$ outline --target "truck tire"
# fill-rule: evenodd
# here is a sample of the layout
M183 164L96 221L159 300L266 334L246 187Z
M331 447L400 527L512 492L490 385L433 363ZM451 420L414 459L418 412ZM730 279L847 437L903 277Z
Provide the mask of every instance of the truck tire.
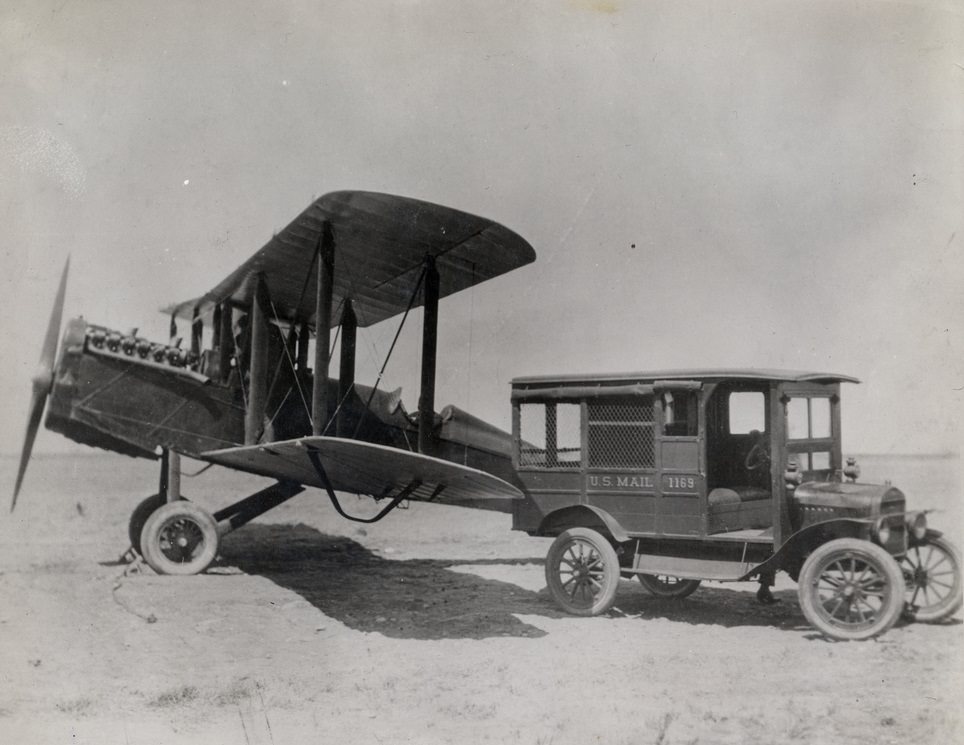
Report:
M682 579L670 576L662 575L638 574L638 579L645 589L656 597L666 599L683 599L695 592L701 584L701 580L695 579Z
M911 547L899 562L907 585L905 615L908 619L919 622L936 623L946 620L962 607L961 557L955 546L940 535L928 534L923 544Z
M826 637L838 640L865 640L879 635L890 629L899 618L904 606L905 583L896 560L882 548L868 541L852 538L840 538L825 543L812 552L803 565L799 578L798 595L803 614L811 625Z
M555 539L548 552L545 565L546 580L551 595L556 603L567 613L580 616L595 616L603 613L611 607L615 599L620 575L620 569L617 554L610 541L597 531L587 528L573 528L563 532Z

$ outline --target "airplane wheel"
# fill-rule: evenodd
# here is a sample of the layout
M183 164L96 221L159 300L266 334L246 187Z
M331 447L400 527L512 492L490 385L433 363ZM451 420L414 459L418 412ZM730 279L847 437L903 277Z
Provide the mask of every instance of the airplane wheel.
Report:
M128 532L130 544L138 554L142 554L141 547L141 535L144 526L151 514L166 503L166 499L161 494L154 494L141 501L135 508L130 516Z
M891 628L900 616L904 606L905 582L896 560L882 548L868 541L851 538L840 538L825 543L812 552L803 565L799 580L798 593L801 609L808 622L826 637L839 640L865 640L879 635Z
M143 557L152 568L160 574L173 575L189 575L201 573L210 565L217 555L219 544L219 536L216 522L209 513L189 501L181 500L172 503L168 503L155 510L148 518L143 528L140 541Z
M692 594L701 585L701 580L684 579L663 575L638 574L638 578L643 587L656 597L667 599L683 599Z
M548 552L545 565L547 585L554 600L565 612L581 616L595 616L607 611L615 600L620 573L618 557L611 543L597 531L586 528L573 528L562 533L555 539Z

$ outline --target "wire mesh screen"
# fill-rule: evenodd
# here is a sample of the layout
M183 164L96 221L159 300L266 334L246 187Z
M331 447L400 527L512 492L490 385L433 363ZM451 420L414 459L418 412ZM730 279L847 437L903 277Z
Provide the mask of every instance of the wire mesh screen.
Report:
M567 468L579 468L582 462L581 443L581 410L579 404L549 403L521 403L520 408L520 445L519 462L521 466L532 467Z
M588 436L589 440L589 466L609 468L655 468L655 456L653 406L653 397L647 396L628 402L602 402L589 404Z

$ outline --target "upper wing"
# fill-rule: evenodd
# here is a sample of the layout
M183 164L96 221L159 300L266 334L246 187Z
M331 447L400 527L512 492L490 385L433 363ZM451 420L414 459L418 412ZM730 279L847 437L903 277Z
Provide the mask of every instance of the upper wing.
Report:
M434 256L440 277L440 297L444 297L534 261L536 253L524 239L498 223L446 207L409 198L372 192L343 191L330 193L317 200L254 255L204 296L170 306L164 311L190 319L196 307L205 316L215 304L229 300L247 305L255 294L255 275L263 272L277 313L287 319L313 324L317 278L313 263L325 220L332 228L335 249L333 308L346 298L352 298L359 326L369 326L406 310L426 255Z
M378 496L389 496L417 482L418 486L410 494L409 499L438 501L476 499L504 499L523 498L521 491L507 482L488 473L437 458L362 441L316 436L256 445L230 448L203 453L201 457L212 462L240 470L320 488L326 486L309 458L309 452L316 453L334 490Z

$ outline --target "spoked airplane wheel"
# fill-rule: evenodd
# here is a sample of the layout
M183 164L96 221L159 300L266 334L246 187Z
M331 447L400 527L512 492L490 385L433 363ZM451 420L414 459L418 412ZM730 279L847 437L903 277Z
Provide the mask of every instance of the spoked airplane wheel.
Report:
M141 536L143 528L151 514L165 504L166 500L163 495L158 494L154 494L141 501L134 509L129 520L129 525L128 532L130 544L138 554L142 555L141 546Z
M663 575L638 574L638 579L645 589L656 597L668 599L683 599L692 594L701 584L701 580L689 579L684 579Z
M620 573L620 568L615 550L608 540L595 530L584 528L574 528L564 532L557 537L549 549L545 565L546 580L550 593L557 604L568 613L581 616L592 616L602 614L611 607L615 599Z
M942 621L954 614L962 606L961 560L957 549L943 537L928 535L924 544L910 548L899 563L906 582L906 600L905 615L914 621L934 623Z
M827 637L839 640L865 640L882 634L894 625L903 610L905 585L903 577L895 559L882 548L868 541L850 538L831 540L817 548L806 560L799 577L798 595L802 611L810 624Z
M219 545L219 536L216 522L208 512L186 500L181 500L163 505L149 516L143 528L140 541L143 557L152 568L160 574L175 575L188 575L202 573L216 558Z

